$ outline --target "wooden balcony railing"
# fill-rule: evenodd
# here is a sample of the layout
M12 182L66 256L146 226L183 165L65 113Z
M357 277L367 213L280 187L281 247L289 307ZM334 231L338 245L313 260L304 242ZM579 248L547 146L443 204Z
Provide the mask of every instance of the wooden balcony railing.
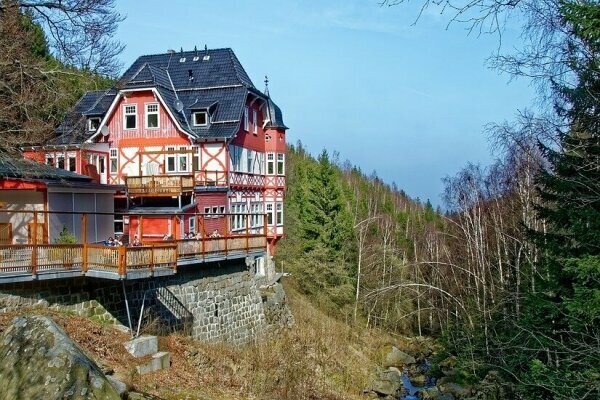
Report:
M235 254L245 255L257 250L265 249L267 244L265 235L243 235L225 238L211 238L207 237L199 240L192 239L163 242L134 247L130 246L109 247L104 245L88 244L0 245L0 281L3 276L26 275L36 275L47 272L78 271L85 273L93 271L112 273L124 278L128 272L143 270L153 271L158 268L176 271L178 261L192 261L202 262L211 257L218 255L226 257Z
M149 274L132 274L139 271L152 273L160 270L160 275L175 273L178 265L207 262L219 259L241 258L267 250L267 233L266 218L263 214L264 227L250 227L253 216L248 214L226 214L222 220L225 229L215 231L208 236L201 222L200 227L204 234L197 239L170 240L145 243L139 246L110 246L87 242L88 222L88 214L84 212L81 216L81 225L76 230L82 234L81 243L71 244L50 244L37 242L38 234L29 235L33 243L21 244L0 244L0 282L12 282L25 279L54 279L84 275L113 279L136 279ZM33 233L39 233L40 228L45 229L45 224L37 223L39 214L51 214L43 211L10 211L10 214L21 213L33 214ZM245 218L243 227L231 233L228 226L229 219L240 216ZM98 213L102 215L111 215L106 213ZM58 214L69 214L67 211ZM23 237L23 231L18 236Z
M125 183L127 191L130 195L159 196L168 196L177 195L193 191L194 187L194 175L153 175L151 176L129 176L125 178Z

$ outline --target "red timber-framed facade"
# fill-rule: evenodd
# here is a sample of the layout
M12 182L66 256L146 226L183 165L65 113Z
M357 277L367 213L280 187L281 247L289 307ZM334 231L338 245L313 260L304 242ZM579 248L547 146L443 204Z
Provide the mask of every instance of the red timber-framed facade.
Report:
M162 240L166 235L176 240L184 238L189 234L226 236L237 233L266 233L269 253L273 256L277 241L283 236L283 199L285 192L286 130L279 107L270 98L268 88L263 92L255 87L231 49L206 49L144 56L137 59L121 78L115 88L85 93L56 131L56 139L49 145L22 148L26 158L92 177L97 182L119 188L114 196L115 234L122 233L131 244L137 238L143 243Z

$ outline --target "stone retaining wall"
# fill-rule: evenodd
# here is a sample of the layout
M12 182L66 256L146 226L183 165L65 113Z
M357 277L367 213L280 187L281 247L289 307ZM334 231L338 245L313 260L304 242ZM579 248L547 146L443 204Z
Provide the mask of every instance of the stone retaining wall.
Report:
M129 305L132 326L136 331L143 302L142 328L147 331L184 330L194 338L211 341L224 341L240 344L254 340L264 334L272 321L281 319L282 311L270 311L270 321L266 318L265 309L278 310L277 299L285 299L284 292L262 298L256 283L244 262L239 260L212 264L214 266L199 265L182 267L175 276L130 281L122 282L81 277L72 279L18 283L0 286L0 313L26 306L40 306L70 311L85 316L97 318L112 323L120 323L129 327L123 292L125 291Z

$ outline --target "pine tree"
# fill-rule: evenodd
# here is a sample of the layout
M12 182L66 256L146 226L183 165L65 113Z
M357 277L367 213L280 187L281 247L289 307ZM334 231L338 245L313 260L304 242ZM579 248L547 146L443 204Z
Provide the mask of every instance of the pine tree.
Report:
M331 251L332 258L344 250L352 239L352 221L343 200L342 192L337 178L335 166L330 162L328 154L325 150L320 155L316 166L308 168L306 176L306 183L307 187L305 203L301 213L302 229L302 236L305 242L306 251L313 249L317 244L321 244Z
M571 67L577 82L573 87L557 86L556 91L560 96L556 111L567 122L568 128L563 132L559 132L560 150L544 149L551 167L540 175L537 184L542 202L537 212L546 223L546 230L535 237L544 255L540 271L539 291L531 295L524 311L521 323L531 334L529 343L534 344L533 351L526 354L533 359L526 368L527 393L533 398L598 398L600 394L600 350L598 344L600 340L600 5L594 2L563 3L563 22L570 32Z

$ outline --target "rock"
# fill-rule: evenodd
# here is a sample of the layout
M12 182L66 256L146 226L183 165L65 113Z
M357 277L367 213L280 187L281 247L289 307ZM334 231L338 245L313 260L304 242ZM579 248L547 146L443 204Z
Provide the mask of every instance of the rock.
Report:
M384 363L383 362L384 367L388 367L392 366L397 367L414 364L417 362L414 357L404 352L403 352L394 346L393 345L392 349L386 356Z
M39 316L16 317L0 338L0 382L3 398L12 399L98 399L117 400L121 398L97 365L83 353L54 321L47 317Z
M420 392L423 400L454 400L454 397L450 394L446 393L442 393L437 387L430 387L432 388L428 388L424 389Z
M454 368L456 365L456 361L457 361L455 356L451 356L447 358L439 363L439 366L442 368Z
M156 398L152 396L136 392L129 392L127 399L130 400L155 400Z
M385 370L379 369L372 373L369 379L369 390L377 393L384 396L389 395L393 396L397 394L402 385L401 380L401 376L397 370Z
M143 357L154 354L158 352L158 340L156 336L141 336L124 343L126 350L133 356L137 358Z
M409 376L411 383L416 387L423 387L425 384L427 380L427 378L425 375L421 374L419 374L415 375Z
M127 399L128 388L126 384L112 376L107 376L107 379L122 399Z
M459 399L463 399L469 397L471 394L471 389L462 386L456 383L452 382L448 382L446 383L438 384L438 387L442 392L450 394Z

